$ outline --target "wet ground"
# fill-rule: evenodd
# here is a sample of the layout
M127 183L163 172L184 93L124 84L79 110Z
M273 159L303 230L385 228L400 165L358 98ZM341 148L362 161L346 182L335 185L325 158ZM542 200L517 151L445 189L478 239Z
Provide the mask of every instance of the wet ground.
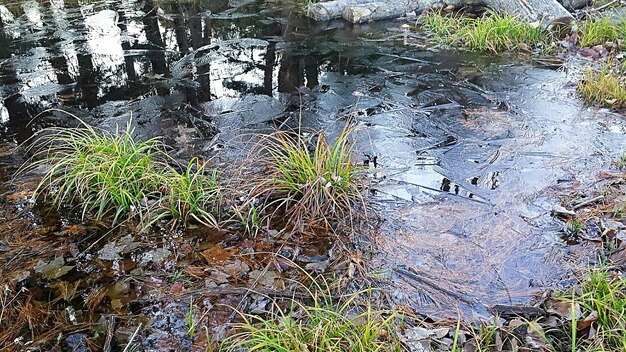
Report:
M488 305L526 303L538 292L572 283L573 273L595 259L595 249L567 241L562 222L549 216L562 191L590 187L598 174L626 149L624 116L583 106L575 93L576 73L568 69L552 70L533 66L528 58L506 58L427 48L417 34L401 29L410 19L356 26L336 22L315 25L299 15L295 6L274 1L210 1L194 4L142 1L74 1L53 0L0 6L0 139L7 145L23 142L42 126L72 124L72 120L60 111L37 115L51 107L65 110L109 130L131 119L140 137L163 136L180 157L212 157L217 165L237 164L246 153L240 137L256 132L297 125L300 111L305 128L338 130L351 115L361 127L358 137L358 159L369 166L370 195L380 221L373 236L376 253L371 264L387 282L395 300L426 314L456 316L457 306L468 316L486 316ZM76 224L78 219L53 218L43 209L27 212L29 204L15 187L9 189L3 231L46 233L55 251L30 254L35 272L23 273L13 260L2 264L14 282L24 282L32 274L41 283L37 300L53 292L68 292L51 284L61 277L66 284L82 281L81 289L94 286L93 304L107 303L91 320L100 321L104 337L112 317L125 321L118 343L122 347L139 323L152 326L143 335L144 346L194 344L186 335L185 322L190 294L173 300L162 300L189 285L185 280L207 280L204 290L196 293L199 316L205 311L214 328L231 315L217 304L239 305L240 299L225 289L223 283L239 283L239 287L260 279L266 289L284 290L278 263L268 272L266 258L248 258L254 252L280 250L272 244L244 239L240 234L207 232L199 229L183 235L133 237L131 229ZM0 150L0 171L7 194L7 177L21 161ZM317 269L327 248L300 255L300 263ZM320 247L289 243L287 255L297 257L298 247ZM74 338L66 344L84 344L80 323ZM15 248L0 242L0 250L7 252Z

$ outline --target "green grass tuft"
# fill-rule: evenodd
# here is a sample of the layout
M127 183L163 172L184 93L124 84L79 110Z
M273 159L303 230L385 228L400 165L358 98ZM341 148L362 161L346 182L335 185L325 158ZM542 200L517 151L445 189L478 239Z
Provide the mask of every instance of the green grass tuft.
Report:
M593 324L595 331L591 339L583 339L577 333L576 319L572 319L571 334L573 338L572 346L578 350L589 351L622 351L626 350L626 313L626 279L619 277L614 277L605 270L592 270L588 279L582 283L580 293L564 298L580 305L583 318L593 314L598 315Z
M219 190L215 172L209 172L194 158L180 173L169 164L175 161L166 153L166 147L157 139L135 142L130 124L124 130L111 133L96 129L79 120L81 125L77 128L66 128L56 127L43 130L34 144L35 154L31 161L23 166L22 172L42 166L49 167L34 193L35 197L50 201L54 207L61 208L67 205L80 205L83 219L89 212L97 219L111 217L114 223L123 218L138 218L142 224L149 225L161 219L172 219L172 224L183 223L193 220L212 226L218 226L211 212L217 208Z
M287 132L278 131L263 138L260 148L264 155L260 163L269 171L269 177L261 182L253 191L253 198L266 199L265 209L273 208L284 212L293 227L312 226L322 223L328 226L331 222L346 218L351 221L356 214L354 210L362 201L360 174L362 167L356 166L352 159L353 144L350 138L355 129L346 126L340 135L332 142L328 141L323 131L314 136L314 141L298 136L293 136Z
M374 310L369 303L363 308L356 304L356 300L367 291L363 291L351 295L341 303L333 305L330 296L321 298L312 294L313 305L307 305L292 299L289 308L282 308L275 300L272 306L272 310L263 317L259 315L242 314L244 322L236 325L235 329L239 332L231 336L224 341L223 347L226 352L245 350L249 351L286 352L375 352L400 351L400 345L395 335L393 324L396 318L396 312Z
M213 214L217 213L217 206L220 202L220 189L216 170L209 171L197 158L193 158L184 169L182 174L172 169L164 175L162 184L165 185L164 196L160 202L159 213L156 219L167 218L171 218L173 226L180 222L183 224L193 220L210 227L218 227L218 221Z
M617 43L626 39L626 20L616 21L608 17L602 17L580 22L578 30L578 43L580 47L592 47L598 45L603 45L609 42Z
M462 46L472 50L498 52L508 50L531 49L548 46L552 40L552 36L538 25L529 23L511 15L501 15L490 11L478 19L446 16L436 12L422 16L422 27L432 33L435 40L449 44Z
M612 70L610 62L605 68L600 71L589 69L585 72L583 80L578 85L578 91L588 102L600 104L600 105L619 109L626 108L626 76L619 70Z

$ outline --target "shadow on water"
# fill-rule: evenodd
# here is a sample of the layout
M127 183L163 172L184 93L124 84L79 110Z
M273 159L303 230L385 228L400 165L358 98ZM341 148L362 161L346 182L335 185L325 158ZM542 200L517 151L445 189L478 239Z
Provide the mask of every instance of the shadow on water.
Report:
M391 272L397 301L425 310L453 312L459 303L466 312L484 313L487 305L527 302L535 293L567 281L572 271L585 263L594 253L582 245L570 247L558 238L559 226L549 215L555 191L592 180L597 171L626 147L623 134L626 129L620 116L586 109L574 96L567 73L508 63L505 59L444 50L437 52L423 49L394 22L352 26L339 22L313 24L293 10L270 2L212 0L193 4L147 1L27 1L18 6L0 6L0 140L22 142L43 126L71 123L61 114L53 113L34 119L41 111L58 107L108 129L131 118L142 136L162 136L182 154L218 155L226 163L242 152L228 142L247 132L298 124L300 112L304 127L334 129L352 115L361 127L358 141L359 159L370 167L371 193L383 221L376 236L381 252L376 259Z

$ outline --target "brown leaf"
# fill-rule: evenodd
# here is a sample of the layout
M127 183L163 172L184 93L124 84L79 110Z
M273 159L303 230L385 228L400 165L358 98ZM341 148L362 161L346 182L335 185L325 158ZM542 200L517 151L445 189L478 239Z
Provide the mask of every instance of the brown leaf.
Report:
M209 264L221 264L230 261L231 257L235 254L235 250L231 249L226 249L218 245L210 248L200 253L206 259Z
M552 303L552 307L548 311L549 313L553 313L558 315L563 318L570 320L572 319L572 302L568 301L557 301ZM580 305L578 303L574 303L574 315L576 319L580 319L582 317L582 313L580 309Z
M622 242L620 245L619 250L609 256L612 262L616 265L621 265L626 263L626 243Z
M580 330L584 330L590 327L598 318L598 314L596 311L592 311L585 319L577 321L577 329Z
M195 266L189 266L185 268L185 273L189 275L190 276L197 278L201 278L206 276L206 272L205 267Z
M184 291L184 287L183 283L179 282L175 282L170 289L170 294L177 295Z

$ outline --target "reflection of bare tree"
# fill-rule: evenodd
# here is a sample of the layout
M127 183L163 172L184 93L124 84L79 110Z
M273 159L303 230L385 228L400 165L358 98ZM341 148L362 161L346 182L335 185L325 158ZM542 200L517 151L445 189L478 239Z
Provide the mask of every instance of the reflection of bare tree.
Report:
M120 35L121 33L122 41L121 46L125 53L129 51L131 47L128 37L128 19L124 10L123 6L118 6L117 10L118 16L118 26L121 30ZM134 62L132 56L128 55L124 55L125 68L129 82L136 79L137 75L135 71Z
M9 131L16 133L15 138L21 142L32 136L32 130L28 128L23 128L28 124L32 117L28 110L27 105L24 101L22 95L18 93L10 94L12 92L2 91L3 95L9 95L8 97L4 98L3 103L8 112L9 118L7 125ZM12 64L5 64L0 67L0 85L4 87L13 87L20 82L15 66ZM0 45L10 43L6 39L4 33L0 33L0 38L2 38ZM0 56L0 57L4 58L4 54Z
M168 72L165 54L165 45L160 32L158 19L157 16L157 7L155 5L153 0L149 0L145 2L144 10L146 13L142 21L145 27L145 34L148 41L159 48L161 50L155 50L151 53L150 58L153 70L153 72L160 74L167 74Z
M269 96L273 96L273 76L274 68L276 61L276 42L270 42L267 47L266 52L265 59L264 74L264 78L263 93Z
M315 88L319 83L319 60L315 55L299 54L295 54L284 51L282 57L280 67L278 74L278 91L282 93L291 93L296 91L305 84L305 77L306 79L306 86L311 89Z
M196 10L191 6L189 9L189 25L191 36L191 41L193 49L196 50L211 43L211 23L210 19L204 19L195 13ZM197 96L200 101L207 101L211 99L210 84L210 64L198 65L196 68L197 72L197 80L200 85L200 89L197 92ZM204 23L204 29L203 26L203 21Z
M282 93L292 93L296 91L305 84L306 77L306 86L311 89L315 87L319 84L319 62L318 57L309 53L297 53L291 52L287 47L283 52L280 62L280 66L278 74L278 91ZM290 33L297 25L298 18L293 18L293 13L285 14L286 19L293 19L296 24L288 22L283 28L282 35L288 37Z
M299 87L303 86L304 82L304 66L299 55L294 55L287 52L284 52L282 56L281 63L278 74L278 91L282 93L291 93L297 91Z

